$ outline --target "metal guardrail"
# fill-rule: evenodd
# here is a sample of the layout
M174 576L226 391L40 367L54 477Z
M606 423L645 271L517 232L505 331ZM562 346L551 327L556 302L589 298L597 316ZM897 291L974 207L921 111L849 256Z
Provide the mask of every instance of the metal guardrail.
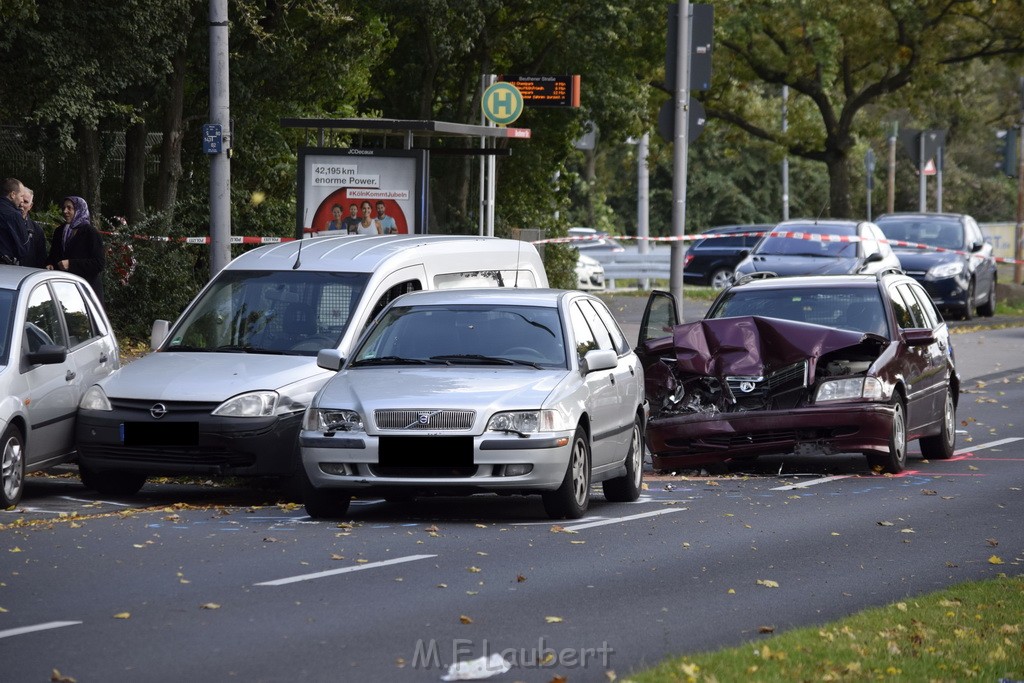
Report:
M628 252L611 252L597 253L593 251L584 252L601 263L605 273L606 289L616 289L616 279L627 280L646 280L655 279L668 280L670 276L670 250L666 249L643 254Z

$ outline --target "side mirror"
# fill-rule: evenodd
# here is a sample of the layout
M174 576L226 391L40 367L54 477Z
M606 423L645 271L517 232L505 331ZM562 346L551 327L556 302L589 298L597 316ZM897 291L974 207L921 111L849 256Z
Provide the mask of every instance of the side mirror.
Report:
M26 357L29 363L33 365L38 365L59 364L65 362L67 355L67 347L54 344L43 344L34 352L29 352Z
M882 261L884 257L881 253L876 251L868 255L865 259L865 264L872 263Z
M338 371L344 364L345 358L340 350L331 348L325 348L317 352L317 366L327 370Z
M618 362L618 357L615 351L595 349L588 352L584 356L581 368L585 375L595 371L615 368Z
M904 340L908 346L923 346L935 343L936 339L931 329L924 328L920 329L910 329L904 330L903 334Z
M150 344L151 350L156 350L163 342L166 338L169 331L169 321L165 320L155 320L151 329L151 335Z

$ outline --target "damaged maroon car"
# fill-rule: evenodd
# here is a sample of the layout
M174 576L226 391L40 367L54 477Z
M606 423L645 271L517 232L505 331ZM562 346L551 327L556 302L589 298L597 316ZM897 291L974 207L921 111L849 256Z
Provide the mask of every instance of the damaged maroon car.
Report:
M890 269L879 274L760 278L742 281L721 293L702 321L678 325L674 298L666 292L653 292L641 327L638 352L644 365L650 414L646 437L656 470L689 468L714 463L728 463L770 454L828 455L835 453L864 453L873 469L895 474L906 467L908 441L918 440L924 458L945 459L953 456L959 384L948 328L922 287L900 271Z

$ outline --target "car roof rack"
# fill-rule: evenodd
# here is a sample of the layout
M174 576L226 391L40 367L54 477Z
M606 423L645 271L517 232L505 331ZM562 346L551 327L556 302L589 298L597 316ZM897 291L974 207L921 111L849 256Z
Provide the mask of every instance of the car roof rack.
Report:
M759 271L743 275L739 279L735 280L734 285L740 285L754 280L765 279L769 279L779 277L777 273L772 271Z

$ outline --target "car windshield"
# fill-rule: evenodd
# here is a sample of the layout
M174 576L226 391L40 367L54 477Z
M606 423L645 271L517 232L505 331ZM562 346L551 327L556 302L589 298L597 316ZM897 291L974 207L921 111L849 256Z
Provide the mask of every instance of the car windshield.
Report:
M14 292L10 290L0 290L0 365L7 365L10 346L10 340L13 323L13 310Z
M548 368L566 368L568 363L559 315L555 308L511 305L488 306L476 305L442 306L396 306L391 308L375 324L353 356L351 367L391 364L488 365L525 365Z
M336 347L348 326L353 310L361 298L369 276L364 274L294 271L240 271L224 270L171 333L162 350L282 354L315 356L320 348Z
M878 225L888 240L903 241L937 247L952 249L960 249L963 244L963 227L958 220L942 219L895 219L891 220L880 220Z
M888 338L889 334L884 305L876 288L843 288L831 287L812 290L808 288L778 289L746 289L737 287L724 294L708 314L707 318L719 318L749 316L762 316L815 324L854 331L874 333Z
M824 241L816 239L774 236L770 234L755 248L755 253L761 255L805 256L810 257L855 257L857 253L857 243L853 241ZM853 229L848 227L810 224L787 226L781 232L792 233L828 235L852 237L856 234Z

